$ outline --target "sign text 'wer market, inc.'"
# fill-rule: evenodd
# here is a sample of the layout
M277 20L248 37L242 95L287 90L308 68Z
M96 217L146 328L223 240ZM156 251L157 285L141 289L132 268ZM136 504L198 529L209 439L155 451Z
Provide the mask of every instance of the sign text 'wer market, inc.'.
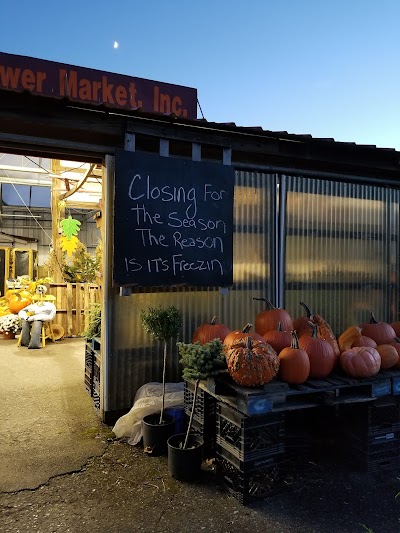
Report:
M172 113L179 117L197 119L197 90L193 88L128 76L79 67L23 56L9 54L0 52L0 88L19 92L26 90L33 94L61 98L66 97L74 101L95 104L104 104L112 108L131 109L141 108L143 111L168 114Z
M115 183L114 230L113 280L115 285L164 286L181 285L225 287L233 284L233 210L234 168L215 163L199 162L120 150L116 152Z

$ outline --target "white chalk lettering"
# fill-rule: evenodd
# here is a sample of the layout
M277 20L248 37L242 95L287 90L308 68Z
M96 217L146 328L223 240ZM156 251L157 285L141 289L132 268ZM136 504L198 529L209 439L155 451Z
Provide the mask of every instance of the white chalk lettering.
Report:
M147 223L147 222L151 224L155 223L159 224L163 224L160 213L156 213L152 215L147 210L143 204L140 207L137 203L136 207L132 207L131 210L135 212L136 216L136 224L139 225L142 223Z
M138 200L144 198L148 200L160 200L163 202L173 202L179 204L189 204L186 209L186 214L187 218L195 218L197 211L197 199L195 186L188 189L182 186L174 186L166 185L162 187L154 186L151 183L150 175L147 175L145 187L141 182L142 178L140 174L136 174L132 179L128 189L128 195L131 200Z
M136 258L133 258L129 259L125 257L125 267L127 272L134 272L139 271L142 269L142 265L136 261Z
M164 272L169 270L168 260L164 259L160 258L152 259L148 259L147 262L148 268L148 272Z
M205 202L209 200L210 199L214 201L219 201L223 199L223 194L228 194L228 192L224 190L217 191L213 190L210 190L212 186L212 184L205 184L204 187L204 195L203 199Z
M166 238L165 235L161 234L157 237L157 236L153 234L151 229L147 229L141 228L139 229L134 230L140 232L141 232L142 242L143 246L146 247L146 245L151 246L155 245L156 246L160 245L166 247L170 246L168 244L164 242Z
M182 259L183 255L181 254L176 254L172 256L172 267L174 275L178 274L185 271L205 271L203 270L209 271L220 270L220 274L223 275L223 269L222 265L220 261L216 259L206 260L199 260L191 262Z
M219 237L207 237L204 239L200 237L193 238L191 237L187 238L183 238L181 232L174 232L173 236L173 245L181 248L182 249L190 247L196 247L200 249L204 248L211 249L215 249L219 248L219 252L223 253L223 240Z

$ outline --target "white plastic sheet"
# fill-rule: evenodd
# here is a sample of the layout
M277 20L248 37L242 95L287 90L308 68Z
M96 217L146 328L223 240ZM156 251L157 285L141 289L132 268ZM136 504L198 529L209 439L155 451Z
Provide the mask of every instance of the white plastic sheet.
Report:
M162 383L150 382L139 388L136 394L132 408L129 412L118 419L113 429L114 434L119 438L128 437L128 443L134 445L138 443L142 436L142 431L141 424L143 417L161 411L162 401ZM165 405L165 409L184 405L184 382L180 383L166 383Z

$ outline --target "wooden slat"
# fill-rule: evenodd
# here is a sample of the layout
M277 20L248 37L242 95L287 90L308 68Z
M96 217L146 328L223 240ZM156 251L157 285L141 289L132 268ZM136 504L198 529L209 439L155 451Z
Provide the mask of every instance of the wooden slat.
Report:
M90 292L89 284L86 283L84 286L84 328L85 332L88 328L89 324L90 313L89 315L90 307Z
M66 304L67 312L67 336L70 337L73 335L73 316L72 312L73 306L73 297L72 284L68 283L67 282L66 291L66 300L67 306Z

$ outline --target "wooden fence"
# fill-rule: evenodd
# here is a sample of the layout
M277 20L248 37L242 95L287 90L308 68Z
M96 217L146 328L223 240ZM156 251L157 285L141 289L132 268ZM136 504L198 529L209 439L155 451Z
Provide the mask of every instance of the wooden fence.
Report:
M86 283L50 283L48 294L54 295L56 299L55 303L57 311L54 323L61 325L64 329L65 333L65 337L71 337L82 336L83 332L88 328L90 315L89 311L92 307L94 303L100 303L100 289L98 285Z

